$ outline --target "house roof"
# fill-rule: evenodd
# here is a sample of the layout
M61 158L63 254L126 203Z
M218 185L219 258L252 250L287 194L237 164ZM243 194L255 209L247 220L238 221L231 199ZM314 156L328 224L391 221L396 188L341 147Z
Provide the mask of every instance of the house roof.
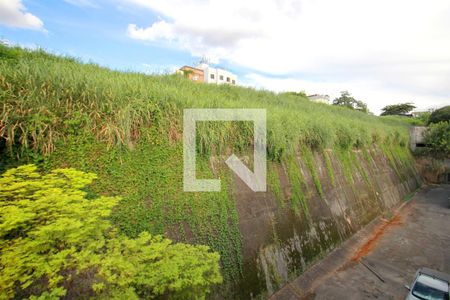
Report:
M204 70L197 68L185 65L186 66L184 66L180 69L186 69L184 68L188 69L191 69L199 71L204 72Z

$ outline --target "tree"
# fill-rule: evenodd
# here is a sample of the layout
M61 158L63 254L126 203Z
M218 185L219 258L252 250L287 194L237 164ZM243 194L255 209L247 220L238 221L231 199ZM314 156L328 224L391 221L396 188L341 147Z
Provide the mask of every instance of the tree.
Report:
M367 106L364 102L357 100L353 97L351 95L348 91L342 91L340 97L333 100L333 105L339 106L343 106L351 109L361 111L367 113L369 112Z
M446 106L432 112L430 116L429 117L428 122L429 124L434 123L438 123L444 121L450 121L450 106Z
M388 105L383 108L382 107L382 111L381 115L383 116L392 115L405 115L410 112L415 108L417 108L411 103L402 103L400 104Z
M437 123L433 123L428 126L427 131L425 135L425 141L428 147L429 151L434 157L441 158L450 158L450 121L444 121Z
M218 265L219 254L210 252L208 247L183 244L174 244L169 240L160 236L153 236L146 232L141 233L135 240L118 233L108 219L112 209L121 199L114 197L88 197L86 189L96 176L91 173L86 173L72 169L58 169L42 176L34 165L25 165L5 172L0 179L0 299L22 298L39 299L77 298L120 299L148 299L162 295L167 298L182 299L204 298L211 286L222 281Z

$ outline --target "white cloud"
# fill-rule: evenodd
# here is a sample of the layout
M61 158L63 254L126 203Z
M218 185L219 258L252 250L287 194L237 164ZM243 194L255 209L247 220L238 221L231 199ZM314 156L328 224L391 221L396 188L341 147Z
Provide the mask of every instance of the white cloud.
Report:
M150 0L122 0L148 9L159 16L159 20L152 24L128 25L128 35L136 39L168 43L189 51L195 56L206 55L214 61L226 60L243 67L266 74L287 76L296 80L307 77L309 82L317 83L315 92L321 93L326 86L320 82L333 82L341 88L354 91L365 84L368 90L360 98L387 97L382 101L414 101L427 98L431 104L440 102L444 96L450 101L450 12L450 2L446 0L425 1L421 0L343 0L339 1L329 0L169 0L162 1ZM378 99L368 104L374 111L382 99Z
M369 109L374 113L379 114L384 106L395 103L406 102L413 102L417 106L417 110L422 110L435 109L450 104L449 96L430 96L405 90L384 88L377 80L358 79L346 80L345 82L339 81L317 81L305 79L281 78L265 76L254 73L246 74L240 82L245 85L258 88L267 89L278 92L291 91L305 91L308 95L316 93L329 95L331 101L340 96L340 92L344 90L349 90L355 98L370 104Z
M32 14L27 12L25 7L20 0L0 0L0 24L6 25L12 27L16 27L20 28L40 30L44 30L43 23L39 18Z
M130 24L128 27L128 33L130 37L134 39L143 40L154 41L160 39L173 40L175 37L174 26L164 21L160 21L155 23L151 26L147 28L139 28L134 24Z

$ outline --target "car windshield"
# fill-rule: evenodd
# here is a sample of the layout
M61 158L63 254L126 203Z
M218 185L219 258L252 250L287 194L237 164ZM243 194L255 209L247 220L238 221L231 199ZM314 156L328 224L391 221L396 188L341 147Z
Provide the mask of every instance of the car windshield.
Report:
M448 292L445 292L426 285L420 282L416 282L416 283L412 291L413 295L420 299L427 300L448 300L449 296Z

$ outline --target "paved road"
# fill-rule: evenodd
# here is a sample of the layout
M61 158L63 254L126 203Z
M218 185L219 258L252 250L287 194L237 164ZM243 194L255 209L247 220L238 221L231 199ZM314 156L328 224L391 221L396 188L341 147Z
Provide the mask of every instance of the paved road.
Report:
M407 294L404 284L410 284L417 269L423 266L450 273L450 210L449 205L450 185L428 186L414 196L412 200L401 208L390 221L380 221L364 232L359 234L363 242L351 241L322 262L287 286L281 291L273 296L272 299L349 299L404 299ZM377 275L371 272L364 264L373 270Z

